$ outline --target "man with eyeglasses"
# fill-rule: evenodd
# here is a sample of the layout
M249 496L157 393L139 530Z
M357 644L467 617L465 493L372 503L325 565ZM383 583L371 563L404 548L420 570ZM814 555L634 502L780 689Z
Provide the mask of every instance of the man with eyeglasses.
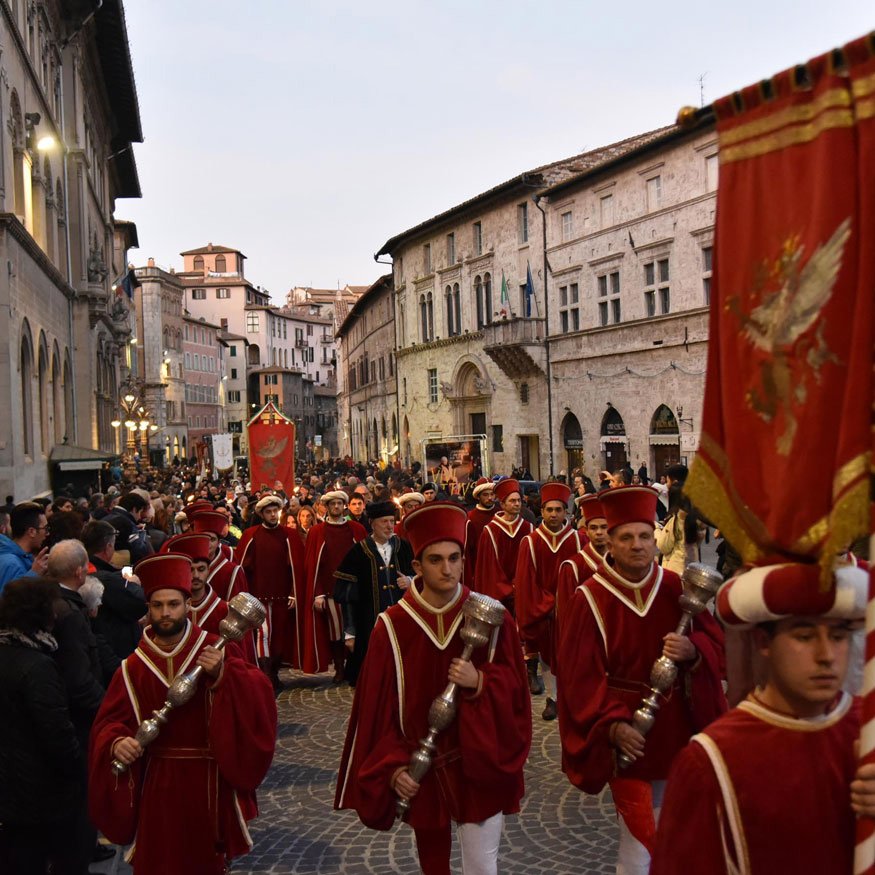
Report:
M43 547L47 531L47 518L42 506L34 502L26 502L16 506L10 515L10 537L0 534L0 593L7 583L15 578L27 575L39 576L45 573L48 561L48 549Z

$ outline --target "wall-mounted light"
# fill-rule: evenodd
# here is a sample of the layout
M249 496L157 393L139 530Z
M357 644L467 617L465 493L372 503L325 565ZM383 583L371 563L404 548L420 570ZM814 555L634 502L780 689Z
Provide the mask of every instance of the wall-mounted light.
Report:
M683 405L676 405L676 413L678 421L681 423L689 425L690 428L693 429L693 418L683 418Z

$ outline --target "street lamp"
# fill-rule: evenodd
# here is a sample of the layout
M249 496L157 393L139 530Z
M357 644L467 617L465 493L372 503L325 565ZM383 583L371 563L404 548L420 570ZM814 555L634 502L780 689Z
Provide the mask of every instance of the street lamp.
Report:
M138 442L147 449L149 432L157 431L157 426L151 420L151 415L147 410L141 395L142 387L135 383L130 376L126 383L120 387L119 415L110 422L111 426L117 431L123 424L127 432L126 446L130 457L135 454Z

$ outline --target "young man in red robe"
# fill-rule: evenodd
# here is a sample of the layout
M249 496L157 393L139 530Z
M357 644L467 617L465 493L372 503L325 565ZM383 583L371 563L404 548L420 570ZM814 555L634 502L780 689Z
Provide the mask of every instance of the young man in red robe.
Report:
M549 721L556 718L556 682L554 677L556 662L555 600L559 568L563 561L578 553L581 547L577 531L568 520L568 506L571 496L571 489L565 483L551 482L543 485L541 489L542 525L523 538L516 570L516 610L520 633L529 648L525 655L530 683L538 678L538 667L540 663L547 696L542 718Z
M214 511L201 511L191 515L192 530L196 533L207 534L210 538L210 565L209 582L211 586L224 600L229 600L239 592L249 590L244 570L237 564L226 557L221 549L221 539L228 529L228 519L221 513Z
M426 504L408 517L404 527L414 552L416 577L401 601L378 616L355 695L337 786L335 809L354 808L365 825L385 831L393 826L398 798L411 801L407 820L415 832L421 870L427 875L448 875L452 840L450 823L458 824L463 871L491 875L495 873L504 814L517 812L524 791L523 772L531 740L530 702L518 635L510 617L494 632L489 646L475 649L470 662L460 659L464 644L458 631L463 621L462 608L471 592L460 583L466 514L459 505L438 502ZM435 762L419 783L408 772L409 759L428 730L428 713L432 701L450 681L460 686L455 720L438 735Z
M228 602L219 596L209 583L210 554L212 546L207 534L187 533L177 537L174 542L172 552L187 556L191 562L191 589L190 616L193 623L200 628L212 634L220 635L220 623L228 614ZM239 654L251 664L256 665L254 634L249 634L242 641L227 646L239 648Z
M259 665L269 676L276 690L283 688L277 673L283 659L296 669L303 666L303 634L302 607L305 586L303 546L295 530L279 524L283 500L278 496L267 494L256 503L256 512L262 517L262 524L245 529L238 545L237 554L252 593L263 603L268 616L256 636L256 653Z
M112 679L91 731L89 766L89 810L94 823L112 843L133 845L128 853L135 875L187 875L194 872L210 875L226 872L227 861L252 849L246 822L257 814L254 793L270 766L275 745L277 713L273 692L264 675L234 653L216 650L217 637L195 626L188 618L191 583L190 559L179 554L165 554L144 559L135 569L147 597L149 623L138 647ZM144 749L134 736L140 723L163 705L173 678L200 665L206 675L199 680L194 698L170 713L157 738ZM128 766L128 773L117 777L111 769L114 758Z
M494 483L483 476L477 482L471 491L476 501L475 507L468 512L467 520L464 561L464 582L470 588L476 590L476 575L477 553L480 537L484 528L492 519L496 512Z
M559 653L562 692L558 701L563 768L571 783L587 793L596 794L609 782L621 824L618 870L626 875L647 875L655 833L655 824L671 762L693 734L727 709L721 683L724 675L723 633L707 610L694 619L689 637L674 634L682 612L678 602L683 589L679 576L656 565L654 533L657 493L649 487L625 486L602 492L600 499L608 524L610 558L572 596L563 624ZM662 700L653 728L645 739L632 724L633 713L650 690L649 678L654 661L663 655L679 664L678 677L668 696ZM618 770L617 753L624 753L634 761L627 769Z
M533 526L520 516L521 498L519 482L512 478L506 478L495 485L495 494L501 508L483 528L478 543L475 576L476 590L501 601L515 618L515 596L514 581L520 546L524 537L533 530Z
M604 560L608 549L608 534L607 521L598 496L590 494L582 496L575 500L584 521L584 533L585 543L578 553L562 562L559 569L558 582L556 593L556 614L557 620L567 608L568 603L575 590L595 572Z
M313 674L324 672L329 668L329 658L333 661L335 672L332 682L341 683L345 677L343 673L346 654L342 608L332 598L336 571L354 543L362 540L368 535L364 527L346 517L347 494L341 490L326 492L322 497L327 513L324 522L311 528L307 536L304 565L305 569L306 595L303 610L305 629L303 671Z
M836 568L834 590L823 592L817 565L788 564L750 569L726 583L718 593L717 612L727 626L753 629L755 645L765 661L766 681L738 706L708 726L677 757L671 771L660 820L651 872L655 875L694 872L698 875L771 875L775 873L850 873L853 869L855 815L875 816L875 765L858 766L854 748L860 729L859 709L842 685L848 665L852 629L865 618L869 576L857 567Z

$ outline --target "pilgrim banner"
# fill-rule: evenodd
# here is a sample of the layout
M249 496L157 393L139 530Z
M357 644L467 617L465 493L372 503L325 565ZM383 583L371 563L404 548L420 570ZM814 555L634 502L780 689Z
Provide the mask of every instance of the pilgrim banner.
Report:
M213 463L216 470L223 471L231 469L234 465L232 436L226 433L212 435L212 445Z
M279 488L290 494L294 487L295 464L294 460L295 446L295 424L280 413L281 412L270 402L251 419L248 425L249 466L252 491Z
M715 103L720 165L708 365L701 442L685 490L750 564L791 558L822 563L825 581L835 555L868 531L873 355L873 146L862 142L864 123L855 110L853 89L865 80L871 98L872 78L855 80L852 72L866 50L824 55ZM853 75L834 65L846 60Z

